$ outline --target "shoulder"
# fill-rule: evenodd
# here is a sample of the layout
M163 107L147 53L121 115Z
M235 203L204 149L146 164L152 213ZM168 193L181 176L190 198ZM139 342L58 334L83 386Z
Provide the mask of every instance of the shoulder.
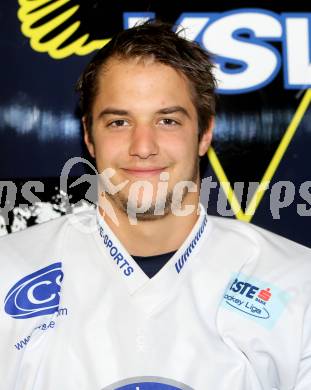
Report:
M30 227L24 230L16 232L0 237L1 247L6 246L27 244L30 240L34 244L40 244L39 239L44 239L44 241L50 241L54 236L64 232L67 228L78 226L79 224L86 225L95 218L95 210L88 210L77 213L65 215Z
M228 234L233 233L238 235L246 241L251 241L258 245L262 246L263 249L267 247L272 250L285 252L283 253L291 255L293 251L296 254L311 256L311 249L277 234L250 223L245 222L234 219L214 216L208 216L212 221L214 228L223 234Z
M311 280L311 249L281 236L249 223L227 218L210 216L212 222L214 234L227 248L227 252L232 256L237 255L240 250L242 253L245 248L252 248L252 257L251 266L256 274L263 275L282 274L286 280L285 274L289 273L292 279L296 277L300 280Z
M57 258L63 243L67 238L68 234L74 233L79 236L83 235L83 229L95 221L95 211L91 210L73 214L69 214L41 224L33 226L21 231L4 236L0 238L0 245L1 249L0 256L0 265L3 269L10 270L17 269L22 272L29 268L40 266L43 258Z

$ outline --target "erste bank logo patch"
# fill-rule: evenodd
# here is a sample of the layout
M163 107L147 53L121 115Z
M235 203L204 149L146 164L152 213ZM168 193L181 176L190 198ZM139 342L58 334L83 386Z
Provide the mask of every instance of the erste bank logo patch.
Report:
M192 388L179 382L170 379L166 379L157 377L135 377L137 378L132 378L118 382L101 390L193 390Z
M13 286L5 297L4 306L5 312L15 319L22 319L49 314L53 314L54 312L58 311L60 296L61 283L63 279L63 273L61 269L61 263L54 263L26 276L20 280Z
M240 274L235 274L224 295L222 303L222 307L238 312L247 317L255 321L268 329L272 328L280 317L290 298L289 293L270 283L239 273Z

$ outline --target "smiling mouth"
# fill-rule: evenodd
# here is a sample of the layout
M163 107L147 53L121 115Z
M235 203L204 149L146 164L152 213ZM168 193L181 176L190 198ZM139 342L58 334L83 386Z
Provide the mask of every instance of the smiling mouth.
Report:
M138 177L148 177L160 175L163 171L164 173L165 168L151 167L149 168L122 168L125 173L131 176Z

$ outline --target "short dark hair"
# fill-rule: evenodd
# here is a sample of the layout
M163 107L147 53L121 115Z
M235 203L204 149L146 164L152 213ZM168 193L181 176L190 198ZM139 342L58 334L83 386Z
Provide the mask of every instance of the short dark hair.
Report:
M169 66L182 73L190 82L193 103L197 111L198 121L199 139L208 127L211 119L215 114L215 94L216 82L212 72L213 66L210 55L196 43L181 37L180 34L173 31L173 25L155 20L149 20L149 21L118 33L101 49L97 52L80 77L77 83L76 88L80 95L80 106L81 114L85 117L87 130L91 136L92 120L91 110L98 90L98 75L107 61L112 58L123 60L134 58L144 59L151 58L155 61Z

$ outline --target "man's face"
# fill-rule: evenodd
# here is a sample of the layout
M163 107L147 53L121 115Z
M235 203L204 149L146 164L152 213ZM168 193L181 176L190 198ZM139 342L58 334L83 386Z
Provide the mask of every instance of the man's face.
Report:
M98 85L98 93L94 101L92 112L93 123L92 132L92 140L85 131L85 139L89 152L96 160L97 168L99 173L110 167L116 172L110 180L115 185L128 181L127 185L114 195L109 197L109 201L123 211L140 206L145 202L152 202L148 212L141 215L141 219L154 219L154 210L156 203L168 199L164 215L170 212L170 200L177 182L188 180L198 183L198 156L206 153L211 137L210 128L198 143L198 120L196 110L192 102L189 85L185 77L172 68L163 64L151 61L124 60L110 59L99 76ZM168 178L167 192L159 190L160 173L167 172ZM149 185L145 187L144 195L142 189L137 192L133 190L138 181L144 181ZM128 206L129 193L131 200ZM137 199L132 199L134 193Z

